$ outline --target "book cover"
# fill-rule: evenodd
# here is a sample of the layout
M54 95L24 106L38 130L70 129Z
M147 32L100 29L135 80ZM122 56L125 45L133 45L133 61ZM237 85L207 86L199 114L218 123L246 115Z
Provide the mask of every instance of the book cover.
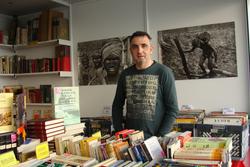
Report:
M65 125L75 124L80 123L80 117L79 98L79 87L54 87L54 100L55 114L55 118L63 118L64 120Z
M146 147L150 155L153 160L156 159L161 159L165 158L165 154L156 136L153 136L149 138L144 141Z
M13 112L13 93L0 93L0 133L4 133L13 131L13 120L12 116Z

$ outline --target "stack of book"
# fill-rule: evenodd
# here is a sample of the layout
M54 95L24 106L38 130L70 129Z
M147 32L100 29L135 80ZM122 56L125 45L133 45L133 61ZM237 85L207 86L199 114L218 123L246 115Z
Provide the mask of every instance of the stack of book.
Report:
M70 135L76 135L84 133L85 125L85 123L76 123L78 124L65 125L65 134Z
M189 123L193 124L202 122L203 119L205 115L205 110L201 109L193 109L191 110L181 110L179 113L179 114L176 119L176 123Z
M27 133L28 137L32 138L39 139L42 141L51 141L55 138L53 137L60 134L64 134L64 119L62 118L58 118L60 119L43 119L31 120L27 122Z
M221 125L234 125L238 126L247 124L248 120L248 114L245 112L236 112L227 114L222 112L223 111L212 111L208 115L207 114L203 120L203 124Z
M220 138L212 137L214 138L196 137L192 137L192 138L183 144L185 145L181 148L176 150L173 155L173 158L177 160L179 159L184 160L191 160L204 161L202 160L209 161L220 161L228 166L232 165L231 164L231 156L230 152L232 151L232 138L228 137L229 138L218 137Z

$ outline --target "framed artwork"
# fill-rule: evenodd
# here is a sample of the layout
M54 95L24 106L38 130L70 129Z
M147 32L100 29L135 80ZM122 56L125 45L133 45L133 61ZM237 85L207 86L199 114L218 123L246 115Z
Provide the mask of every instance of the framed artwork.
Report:
M125 37L118 37L93 41L81 42L78 43L78 49L79 55L78 59L79 65L78 64L79 72L79 85L97 85L116 84L121 71L132 64L131 56L128 50L129 36Z
M209 78L237 77L237 63L236 56L235 33L235 22L227 22L225 23L221 23L197 26L180 28L160 31L158 31L158 37L160 61L165 65L172 69L176 80L196 79Z

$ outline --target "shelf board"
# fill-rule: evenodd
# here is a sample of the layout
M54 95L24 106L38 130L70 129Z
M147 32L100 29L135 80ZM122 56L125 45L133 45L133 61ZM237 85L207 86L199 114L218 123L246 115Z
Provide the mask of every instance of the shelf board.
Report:
M30 106L52 106L54 104L50 103L28 103L25 105Z
M70 71L54 71L50 72L43 72L29 73L22 73L18 74L20 73L14 75L13 73L13 75L17 77L22 76L29 76L44 75L57 75L61 77L72 77L72 72Z
M16 75L12 74L0 74L1 77L14 77Z
M5 44L0 44L0 48L4 49L8 49L9 50L13 49L13 45Z
M14 45L14 47L16 50L23 49L31 48L40 47L49 46L58 45L62 45L71 46L72 44L72 42L68 40L60 39L54 39L56 40L43 41L37 42L33 44L23 45L24 44Z

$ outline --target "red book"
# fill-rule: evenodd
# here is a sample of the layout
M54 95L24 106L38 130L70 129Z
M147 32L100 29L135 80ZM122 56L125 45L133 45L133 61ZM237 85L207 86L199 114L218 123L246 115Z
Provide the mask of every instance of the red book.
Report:
M136 130L132 129L126 129L115 133L116 139L123 138L127 138L129 134L134 132Z
M32 131L37 130L38 130L38 131L50 129L59 127L64 126L64 122L61 122L53 124L49 125L44 126L46 125L39 126L41 125L38 126L36 125L29 124L27 128L29 130L34 130Z
M60 118L56 119L45 119L31 120L27 122L28 126L30 125L41 126L45 126L54 124L64 122L64 119L63 118Z
M64 130L64 126L60 126L48 129L44 129L46 128L43 126L39 129L40 128L29 128L32 126L29 127L28 125L27 129L27 133L32 134L47 134L61 130Z
M42 138L55 136L61 134L65 133L64 132L64 129L56 131L55 132L47 133L41 133L45 131L39 131L41 132L37 131L33 133L29 133L28 136L32 138Z
M70 60L70 56L66 56L62 57L62 67L61 71L71 71L71 65Z

